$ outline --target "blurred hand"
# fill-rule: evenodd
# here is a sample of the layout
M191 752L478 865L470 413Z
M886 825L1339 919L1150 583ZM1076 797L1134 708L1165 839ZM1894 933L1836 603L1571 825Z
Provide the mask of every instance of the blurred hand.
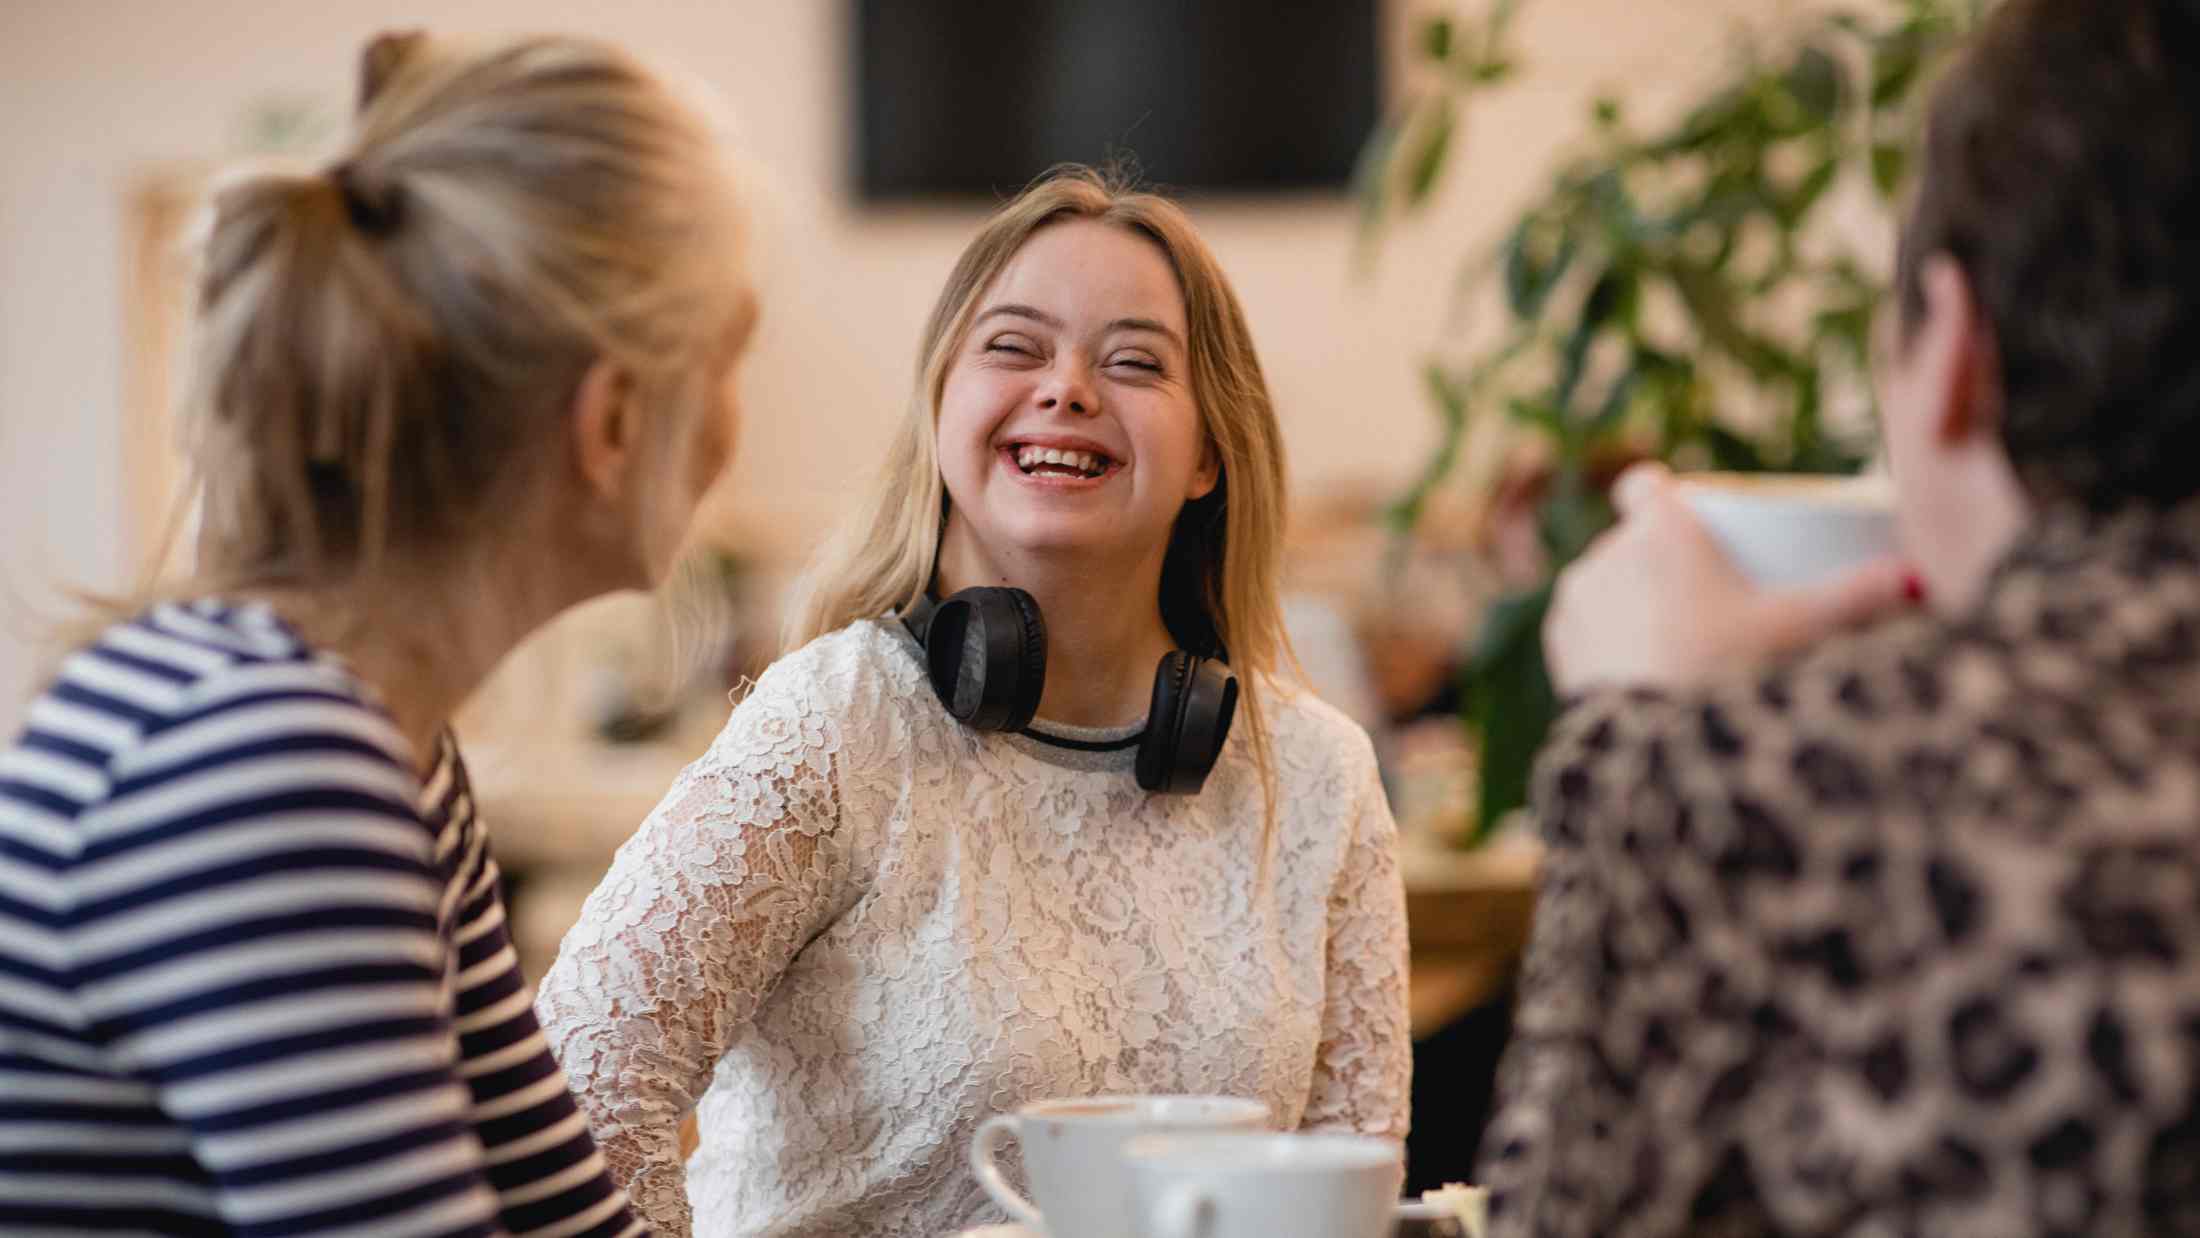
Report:
M1689 688L1717 674L1753 665L1900 608L1916 597L1915 576L1898 558L1876 562L1817 586L1773 591L1759 588L1741 574L1683 500L1666 468L1651 463L1630 469L1613 487L1613 501L1621 520L1560 576L1543 636L1552 681L1562 694L1605 685Z

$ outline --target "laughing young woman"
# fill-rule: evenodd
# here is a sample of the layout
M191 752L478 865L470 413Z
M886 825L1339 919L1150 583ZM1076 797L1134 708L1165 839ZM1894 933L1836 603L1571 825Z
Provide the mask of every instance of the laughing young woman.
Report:
M963 255L929 319L919 389L871 502L820 568L791 645L618 858L545 981L538 1008L614 1166L645 1215L669 1234L723 1233L940 1235L990 1214L962 1153L984 1117L1045 1096L1135 1092L1226 1092L1265 1100L1279 1125L1404 1136L1408 1077L1404 925L1393 828L1365 733L1278 675L1284 652L1276 586L1284 493L1280 433L1242 314L1214 258L1177 206L1074 171L1045 180L997 213ZM675 1131L700 1099L700 1151L683 1165Z

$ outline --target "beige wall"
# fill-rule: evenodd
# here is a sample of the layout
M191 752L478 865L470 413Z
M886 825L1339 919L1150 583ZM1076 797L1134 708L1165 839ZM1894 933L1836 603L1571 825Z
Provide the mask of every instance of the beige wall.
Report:
M349 94L353 51L371 31L397 24L489 32L562 27L611 35L712 85L725 97L749 153L772 177L762 199L765 324L748 383L749 425L732 483L745 506L784 512L795 529L827 517L876 458L879 442L902 403L921 314L976 217L966 209L860 210L841 193L847 94L841 75L844 5L836 0L641 0L618 7L574 0L327 0L291 5L255 0L0 0L0 573L13 623L0 638L0 726L12 726L34 665L21 632L24 609L50 602L57 582L112 583L121 577L122 200L133 177L149 167L231 151L247 106L274 93L315 97L335 111ZM1358 483L1393 484L1412 469L1431 435L1415 377L1417 359L1437 340L1453 254L1487 235L1481 226L1534 185L1555 142L1576 132L1586 97L1601 84L1664 96L1723 57L1732 19L1792 8L1789 0L1533 0L1523 34L1531 70L1522 84L1474 115L1467 136L1468 167L1435 217L1402 229L1373 279L1350 274L1352 211L1339 200L1199 202L1194 213L1238 283L1283 412L1296 480L1311 491Z

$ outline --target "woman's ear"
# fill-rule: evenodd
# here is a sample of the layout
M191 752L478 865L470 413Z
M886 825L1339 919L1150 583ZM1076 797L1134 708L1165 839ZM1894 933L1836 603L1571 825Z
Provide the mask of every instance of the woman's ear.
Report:
M639 428L632 397L632 380L624 369L606 360L594 362L575 389L568 418L577 468L588 486L601 498L614 503L624 500L627 481L639 449Z
M1921 275L1928 310L1915 347L1924 347L1926 366L1939 414L1932 429L1940 441L1951 444L1997 434L2003 412L1998 348L1990 325L1979 309L1970 280L1956 260L1941 255L1930 260Z
M1212 493L1221 479L1222 463L1219 450L1210 436L1203 440L1199 462L1192 474L1186 496L1186 501L1197 501Z

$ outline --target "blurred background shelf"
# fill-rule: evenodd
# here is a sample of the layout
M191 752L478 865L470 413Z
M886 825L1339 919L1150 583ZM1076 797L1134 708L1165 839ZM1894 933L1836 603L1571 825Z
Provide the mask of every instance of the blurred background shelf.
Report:
M1502 996L1514 976L1530 930L1540 848L1523 836L1507 834L1476 850L1460 851L1410 845L1402 856L1412 968L1410 991L1412 1025L1417 1038L1432 1034L1457 1018Z

